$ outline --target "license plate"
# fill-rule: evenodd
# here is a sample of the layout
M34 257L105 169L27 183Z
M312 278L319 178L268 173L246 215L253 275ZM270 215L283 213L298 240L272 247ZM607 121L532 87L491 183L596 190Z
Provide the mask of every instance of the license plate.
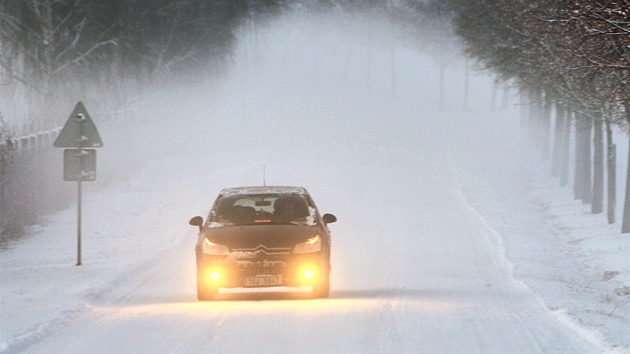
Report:
M278 285L282 285L282 275L264 275L266 276L261 276L249 277L245 279L245 286L250 287L269 286Z

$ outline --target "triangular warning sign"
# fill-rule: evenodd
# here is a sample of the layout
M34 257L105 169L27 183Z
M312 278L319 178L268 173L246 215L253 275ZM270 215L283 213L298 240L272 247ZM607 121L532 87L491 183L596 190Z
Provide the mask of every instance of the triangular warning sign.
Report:
M55 147L70 148L74 148L83 147L87 148L102 147L103 143L96 127L85 107L82 102L78 102L53 145Z

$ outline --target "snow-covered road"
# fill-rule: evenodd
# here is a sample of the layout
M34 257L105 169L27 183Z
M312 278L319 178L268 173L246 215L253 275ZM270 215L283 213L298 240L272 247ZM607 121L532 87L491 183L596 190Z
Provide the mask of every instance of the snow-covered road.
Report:
M453 352L501 353L510 352L597 352L596 348L551 317L529 293L517 290L493 290L482 286L466 288L399 288L367 290L337 290L326 300L306 300L301 294L261 293L242 295L228 295L214 304L195 302L191 276L183 277L173 270L190 263L188 255L179 255L129 278L116 292L124 297L105 297L86 304L83 314L54 334L31 348L27 352L48 353L203 352L231 353L268 352L339 352Z
M194 253L195 229L185 224L188 216L206 212L219 188L231 184L235 173L230 166L236 159L246 160L250 150L246 148L224 162L209 156L207 165L194 163L215 149L197 144L177 145L149 163L141 173L125 184L98 188L87 200L84 269L72 267L72 236L65 252L66 265L54 264L53 269L41 270L43 287L49 290L48 278L60 287L68 286L72 300L59 316L22 338L9 339L7 349L38 353L133 352L427 352L596 352L602 349L558 319L527 286L512 277L512 264L506 259L500 235L468 201L465 190L473 188L475 179L502 178L511 198L524 191L517 177L523 171L504 172L507 165L493 170L482 162L493 157L504 162L512 152L510 145L491 147L495 142L468 145L484 134L477 130L466 139L456 133L460 128L470 133L474 126L459 123L447 114L435 112L384 130L385 126L362 129L362 138L374 140L363 153L349 145L334 154L326 151L327 165L310 165L321 157L316 149L305 147L314 159L289 161L291 155L275 156L276 162L268 165L268 181L308 185L322 210L336 213L341 221L331 226L333 233L333 288L330 299L310 300L305 292L228 292L215 302L196 302ZM196 131L173 126L163 131L180 133L189 143L204 139ZM6 251L8 260L3 265L4 281L20 272L9 259L19 248ZM51 219L51 226L66 222L64 231L72 235L72 213ZM82 273L85 289L77 291L80 281L62 280L66 273ZM3 289L5 307L23 301ZM470 160L471 154L459 150L464 146L486 156ZM291 134L276 130L278 138L293 139ZM52 235L44 230L26 242L40 238ZM306 130L303 142L318 140ZM241 128L239 132L251 138L256 135ZM425 130L432 131L423 138L415 138ZM345 161L347 150L356 157ZM13 323L2 318L4 329ZM479 119L478 115L468 114L467 120ZM273 171L276 166L295 171ZM63 299L64 290L58 289L57 298ZM501 201L486 199L486 205ZM37 313L37 307L23 310ZM17 284L28 287L28 280ZM90 238L100 234L98 242Z
M48 221L34 229L31 237L13 244L1 253L0 351L34 353L297 352L530 353L535 352L595 353L615 350L605 339L624 331L612 325L605 336L546 302L562 296L562 290L540 287L537 280L526 279L532 263L557 256L543 244L531 245L522 240L558 238L552 225L530 200L533 186L542 176L539 159L525 147L516 111L490 112L479 106L468 112L434 110L436 93L431 87L438 75L431 61L410 52L400 53L398 65L424 68L425 96L414 91L394 97L377 90L349 90L347 85L329 85L323 76L305 86L301 71L289 76L270 51L270 59L256 62L254 72L265 73L253 80L249 71L239 69L224 84L193 93L174 87L140 110L152 116L140 129L113 127L102 131L105 147L99 155L99 180L86 188L84 200L84 266L74 267L76 212L73 208L48 217ZM195 297L194 228L186 224L190 216L206 214L221 187L261 184L264 163L267 184L306 186L321 211L334 213L340 220L331 226L333 237L331 298L311 301L304 289L223 292L215 302L198 302ZM487 78L475 77L470 98L488 101L481 91L492 86ZM529 263L512 260L529 250ZM550 260L557 267L566 267L564 260ZM568 303L580 303L581 297L566 299ZM409 88L418 81L409 77Z
M373 181L359 182L360 166L343 171L344 179L358 181L342 187L318 191L319 197L326 196L326 207L341 206L339 225L334 225L333 290L330 300L308 300L305 293L261 292L224 294L218 302L200 303L195 300L193 243L195 231L181 220L179 234L161 234L158 221L143 215L140 219L156 239L141 234L146 245L174 238L172 245L136 266L129 267L106 285L90 291L73 310L77 312L49 333L24 348L28 352L42 353L129 352L481 352L595 352L597 348L556 319L527 288L512 278L509 263L504 259L491 226L465 199L454 169L456 162L443 163L432 155L424 155L421 161L402 155L392 165L401 167L377 178L392 179L377 189L366 189ZM165 162L149 167L150 174L164 175ZM151 192L155 193L171 184L160 185L154 182ZM428 149L433 142L423 140L416 143ZM300 162L300 169L308 171L308 163ZM109 215L112 210L102 210L96 215ZM377 161L383 156L369 154ZM406 189L395 181L405 181ZM92 260L86 255L88 267Z

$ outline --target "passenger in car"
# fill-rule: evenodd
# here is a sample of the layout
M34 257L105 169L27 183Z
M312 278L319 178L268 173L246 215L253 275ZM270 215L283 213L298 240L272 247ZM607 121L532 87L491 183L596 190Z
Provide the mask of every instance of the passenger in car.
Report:
M239 225L245 224L249 224L253 223L256 216L255 208L247 206L235 205L231 209L228 215L227 214L227 219L233 223Z
M275 222L283 223L287 223L295 221L298 219L308 216L308 209L305 203L301 200L294 198L280 198L275 201L274 206L274 210L273 217Z

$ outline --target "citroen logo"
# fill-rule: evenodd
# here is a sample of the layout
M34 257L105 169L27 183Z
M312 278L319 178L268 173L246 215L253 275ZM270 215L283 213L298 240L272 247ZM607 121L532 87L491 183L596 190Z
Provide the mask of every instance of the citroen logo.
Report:
M269 248L263 245L258 245L258 246L252 249L249 248L245 249L233 249L233 251L238 252L251 253L249 254L255 255L264 254L271 255L275 255L290 254L290 248Z

